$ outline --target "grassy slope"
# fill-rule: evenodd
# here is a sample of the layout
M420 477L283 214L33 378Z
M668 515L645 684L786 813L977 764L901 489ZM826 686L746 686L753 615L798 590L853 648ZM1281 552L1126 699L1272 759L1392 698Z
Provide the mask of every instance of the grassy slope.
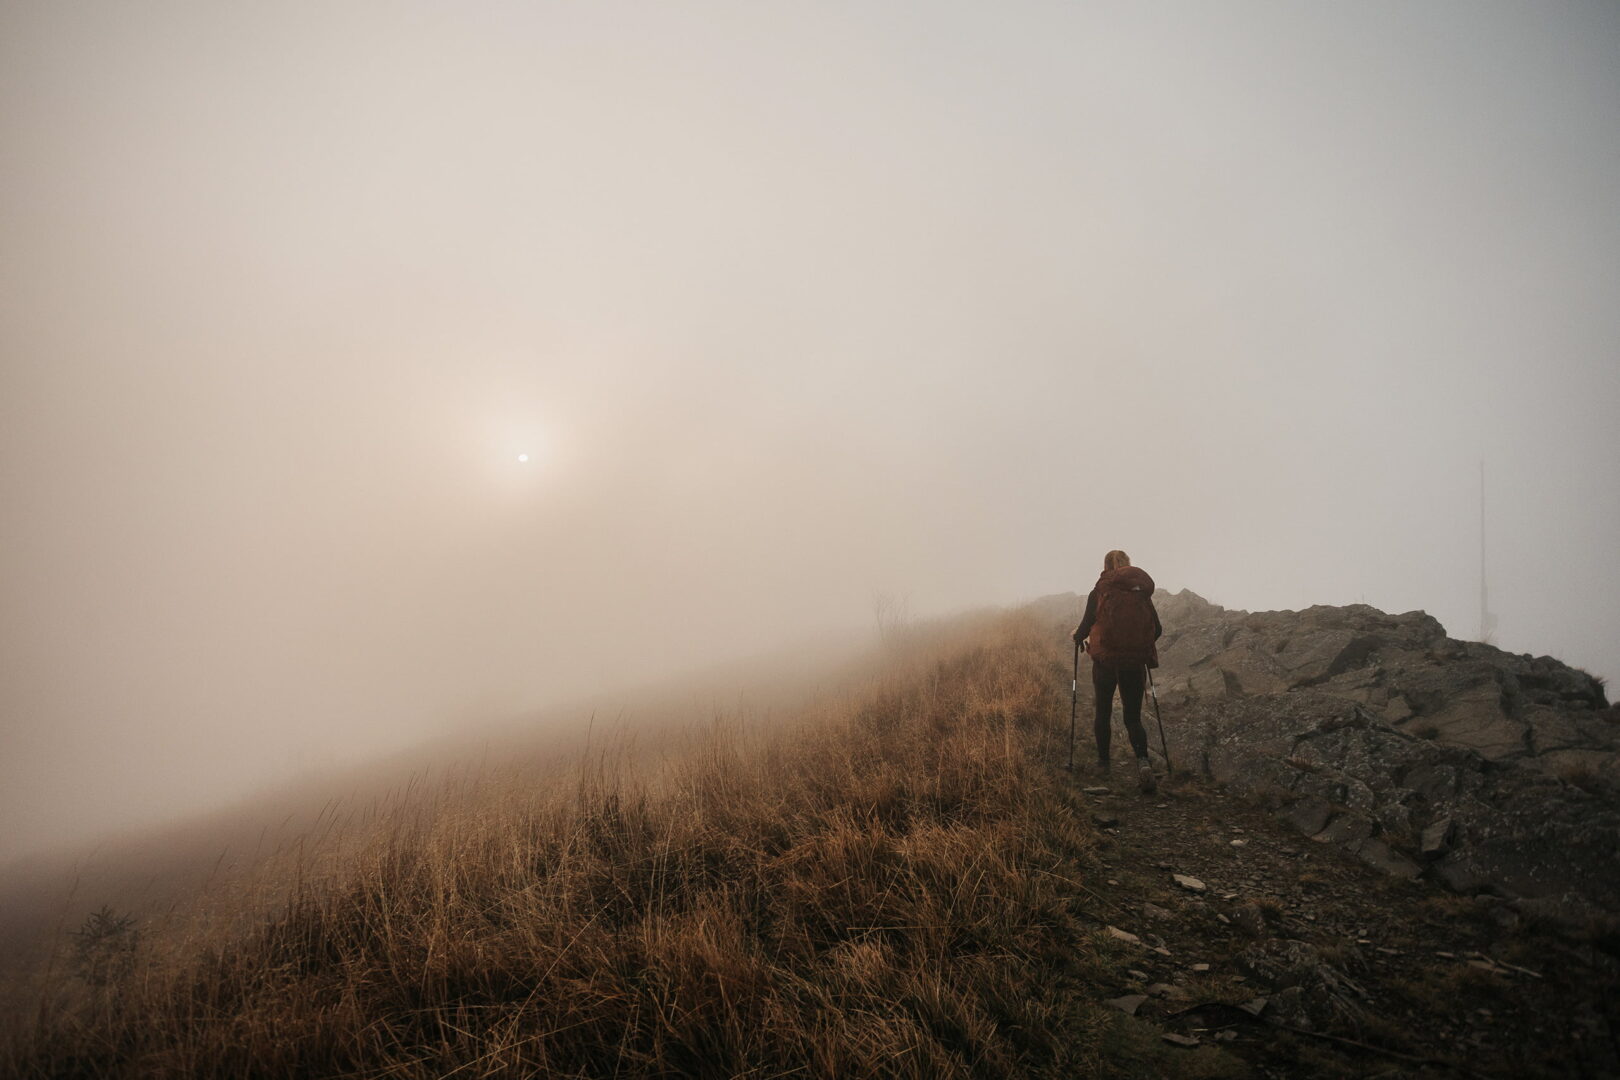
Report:
M395 820L348 854L334 874L301 885L269 916L198 946L148 941L129 975L108 989L65 988L0 1062L0 1070L15 1075L360 1076L983 1076L1156 1075L1161 1047L1093 999L1113 956L1082 912L1081 862L1095 838L1049 764L1068 709L1063 649L1031 615L977 621L900 650L881 676L846 699L754 732L717 728L687 752L652 768L600 757L567 784L463 786ZM1227 1067L1213 1049L1177 1058L1180 1076Z

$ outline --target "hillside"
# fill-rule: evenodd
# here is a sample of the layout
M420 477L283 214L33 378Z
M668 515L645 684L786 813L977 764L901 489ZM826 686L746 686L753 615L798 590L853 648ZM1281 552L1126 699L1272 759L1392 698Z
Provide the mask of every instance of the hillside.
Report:
M234 803L167 822L110 833L93 844L65 846L0 863L0 972L26 969L40 962L42 949L60 927L75 927L102 904L110 904L149 924L169 922L195 908L237 905L242 894L274 889L275 869L288 854L309 861L325 857L325 846L347 841L451 786L467 782L492 783L515 774L528 783L546 783L590 748L610 740L625 753L624 734L633 730L635 753L656 755L693 726L724 716L794 712L828 691L863 680L883 659L870 655L869 643L820 637L685 674L505 718L458 724L437 739L363 762L308 771L284 783L246 793ZM0 1014L13 1007L5 980L0 980Z
M1523 804L1468 787L1472 803L1417 803L1373 783L1386 736L1452 756L1453 778L1526 768L1439 741L1439 720L1402 734L1396 721L1363 715L1390 681L1396 649L1350 642L1319 665L1287 665L1313 625L1383 613L1226 613L1183 593L1167 600L1161 695L1177 777L1146 798L1094 775L1066 773L1073 597L917 630L891 641L858 684L761 723L722 722L656 754L601 750L549 783L515 772L475 777L383 811L314 858L280 862L244 907L159 931L107 922L66 952L42 1007L0 1057L7 1076L1280 1076L1609 1075L1617 1068L1612 1004L1617 970L1601 859L1583 865L1589 887L1530 895L1440 872L1447 855L1420 849L1437 808L1452 812L1446 850L1475 851L1503 824L1535 827ZM1571 807L1614 808L1605 768L1590 760L1570 776L1530 769ZM1278 752L1284 721L1246 737L1237 717L1266 715L1312 724L1315 743L1339 733L1340 757ZM1243 685L1242 662L1306 674ZM1328 804L1324 822L1300 835L1308 798ZM1345 678L1377 660L1381 676L1359 689ZM1442 633L1431 663L1451 671ZM1332 709L1347 709L1354 723L1321 723ZM1441 691L1413 715L1445 709ZM1397 781L1425 763L1399 759ZM1390 873L1396 855L1418 870Z

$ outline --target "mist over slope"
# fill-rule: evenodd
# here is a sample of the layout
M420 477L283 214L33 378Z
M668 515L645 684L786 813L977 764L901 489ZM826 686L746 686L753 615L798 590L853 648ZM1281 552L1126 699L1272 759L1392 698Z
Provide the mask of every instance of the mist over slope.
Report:
M1453 1060L1436 1032L1480 1033L1459 1003L1501 1016L1499 1057L1466 1061L1493 1076L1563 1076L1564 1057L1519 1036L1530 1030L1604 1031L1597 997L1616 984L1612 772L1588 759L1549 758L1538 767L1443 741L1441 720L1484 698L1413 688L1511 671L1532 731L1567 721L1600 741L1614 719L1597 686L1557 664L1452 642L1421 612L1394 617L1363 607L1256 613L1225 611L1184 591L1161 599L1168 626L1157 683L1177 779L1159 794L1135 799L1059 768L1067 749L1069 641L1079 597L1053 597L1015 610L891 628L880 647L804 678L775 698L668 711L669 723L558 742L548 753L413 778L360 813L306 805L300 834L251 855L191 899L126 919L128 895L85 897L112 906L60 939L50 976L11 988L16 1012L0 1065L19 1076L140 1075L242 1076L486 1073L699 1076L793 1069L824 1076L1293 1076L1317 1066L1351 1076L1361 1053L1437 1063ZM1590 974L1562 1017L1527 961L1558 948ZM1468 947L1489 973L1456 984L1424 972ZM1402 960L1421 925L1433 956ZM191 887L183 849L168 894ZM1516 840L1558 843L1565 865ZM1386 714L1398 696L1411 705L1416 725ZM1244 1023L1272 1029L1259 1039L1237 1035ZM1177 873L1191 867L1232 892ZM1308 834L1303 853L1277 836Z
M995 1075L1089 1069L1104 1056L1112 1014L1073 990L1099 958L1069 902L1063 869L1086 851L1092 836L1061 780L1041 763L1055 744L1050 648L1037 621L1018 616L964 620L893 646L861 684L773 724L721 724L655 763L612 751L587 756L562 783L478 782L398 809L384 827L283 885L260 916L158 939L112 994L108 983L51 990L45 1015L8 1061L18 1073L179 1071L191 1076L355 1075L384 1069L405 1076L438 1076L465 1069L513 1074L733 1075L799 1063L820 1076L941 1076L967 1069Z
M1273 800L1286 820L1307 833L1334 840L1390 873L1427 876L1468 894L1484 890L1545 911L1620 910L1614 791L1620 771L1620 724L1599 680L1557 662L1449 638L1437 622L1419 611L1393 617L1363 605L1255 613L1220 607L1184 590L1157 596L1167 630L1155 683L1173 757L1214 780ZM496 724L481 724L361 766L324 771L166 826L107 836L94 846L12 860L0 876L0 956L21 962L53 934L106 902L146 919L188 908L197 891L257 875L257 865L359 823L367 827L446 788L510 780L552 785L587 752L656 758L703 724L797 716L813 702L848 693L891 659L886 650L843 638L828 638ZM1029 606L1057 641L1078 620L1082 597L1051 596ZM910 623L892 606L879 621L890 642L929 631ZM1090 705L1082 683L1082 743Z
M444 790L485 783L553 784L586 753L608 749L621 758L657 756L703 725L790 714L827 695L845 693L883 663L866 635L825 635L668 678L641 681L627 674L623 689L497 721L483 721L371 761L304 772L292 780L255 791L204 812L185 815L167 823L107 833L92 842L47 849L0 863L0 966L28 967L42 943L63 928L72 929L101 904L111 904L144 920L191 909L198 894L265 878L262 866L304 849L313 858L321 841L370 828Z

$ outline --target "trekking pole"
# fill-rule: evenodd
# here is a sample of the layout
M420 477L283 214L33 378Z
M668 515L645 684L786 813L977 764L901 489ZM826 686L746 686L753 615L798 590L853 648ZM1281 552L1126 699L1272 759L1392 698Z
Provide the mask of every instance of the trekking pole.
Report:
M1162 717L1151 672L1151 666L1147 666L1148 683L1155 708L1155 713L1161 737L1161 745L1165 759L1167 776L1173 776L1173 767L1169 754L1162 721Z
M1080 643L1077 639L1075 643L1073 681L1071 685L1071 724L1069 736L1069 749L1067 770L1072 772L1074 767L1073 761L1077 707L1078 665L1080 650Z

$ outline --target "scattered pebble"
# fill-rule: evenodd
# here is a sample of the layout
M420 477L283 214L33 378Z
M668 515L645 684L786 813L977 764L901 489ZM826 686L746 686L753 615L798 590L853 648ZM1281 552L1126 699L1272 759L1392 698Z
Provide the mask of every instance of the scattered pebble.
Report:
M1110 789L1105 786L1094 786L1082 788L1082 793L1090 795L1098 795L1110 793Z
M1145 982L1149 977L1147 973L1138 969L1127 969L1127 975L1135 980Z
M1247 841L1243 839L1234 839L1229 841L1229 846L1236 848L1240 848L1246 845Z
M1186 1047L1195 1047L1201 1044L1198 1038L1167 1032L1162 1035L1162 1039L1166 1042L1176 1045Z
M1201 973L1208 972L1211 966L1207 963L1196 963L1191 966L1191 970L1196 973Z
M1117 887L1119 885L1119 881L1115 879L1106 879L1106 884Z
M1106 930L1107 934L1114 939L1136 944L1141 944L1141 940L1138 936L1134 934L1111 925L1107 925Z
M1177 885L1194 892L1201 892L1205 891L1206 887L1205 883L1197 878L1186 875L1173 873L1172 878Z

